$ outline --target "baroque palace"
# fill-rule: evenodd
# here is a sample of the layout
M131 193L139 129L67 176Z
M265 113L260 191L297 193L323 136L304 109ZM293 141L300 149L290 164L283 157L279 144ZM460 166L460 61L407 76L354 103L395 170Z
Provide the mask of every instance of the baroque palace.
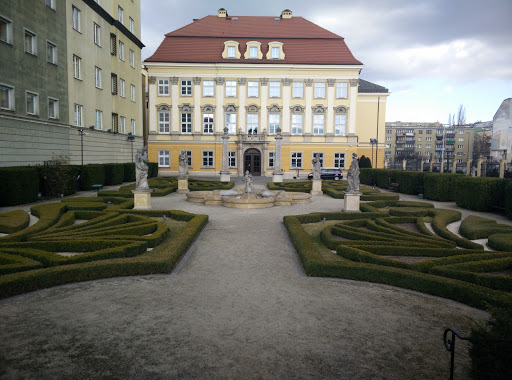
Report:
M358 78L364 65L352 55L343 38L316 25L301 17L293 17L291 10L284 10L280 17L230 16L222 7L216 16L207 16L168 34L154 54L145 61L148 77L148 116L149 120L148 151L150 160L158 162L160 175L174 175L178 173L179 154L183 151L187 152L190 175L218 176L222 168L224 132L229 138L227 159L231 175L240 176L247 170L254 175L271 176L276 167L282 169L285 178L306 177L311 169L312 158L318 157L324 167L349 168L352 153L373 157L374 167L382 167L384 160L385 113L388 89ZM276 153L276 136L280 141L281 148Z

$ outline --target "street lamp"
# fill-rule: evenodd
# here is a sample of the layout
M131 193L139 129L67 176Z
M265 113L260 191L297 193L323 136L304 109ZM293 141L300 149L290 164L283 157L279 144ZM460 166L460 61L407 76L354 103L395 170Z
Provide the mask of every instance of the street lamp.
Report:
M132 163L134 162L133 159L133 143L135 139L135 137L131 132L127 134L127 139L131 144L131 153Z
M85 132L83 128L79 128L78 131L79 134L81 139L81 166L83 167L84 162L83 159L83 136L88 134L89 133Z
M373 157L373 148L374 144L375 144L377 148L376 153L376 157L375 161L377 160L378 148L378 139L370 139L370 141L372 148L372 169L373 167L373 162L374 164Z

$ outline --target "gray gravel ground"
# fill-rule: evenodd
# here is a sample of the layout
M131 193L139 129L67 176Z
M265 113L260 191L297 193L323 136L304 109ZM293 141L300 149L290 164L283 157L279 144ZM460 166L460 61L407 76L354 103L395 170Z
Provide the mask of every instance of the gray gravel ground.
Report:
M343 202L326 196L315 196L311 204L258 210L240 210L185 202L185 195L171 194L151 201L155 209L179 209L210 215L210 223L179 269L170 275L116 278L57 287L27 294L0 301L0 379L85 379L102 378L125 379L213 378L298 379L444 379L448 378L449 356L442 342L443 328L452 327L467 335L472 324L488 317L486 313L451 301L396 288L361 282L304 277L282 224L282 216L320 211L340 211ZM456 379L468 378L469 362L466 343L457 341ZM263 187L263 178L255 183Z

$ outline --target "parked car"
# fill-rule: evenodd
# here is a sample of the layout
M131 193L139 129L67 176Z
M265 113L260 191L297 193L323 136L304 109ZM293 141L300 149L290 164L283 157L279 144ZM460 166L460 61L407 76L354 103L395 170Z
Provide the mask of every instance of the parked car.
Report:
M343 174L341 169L337 168L322 168L321 173L321 179L331 179L338 180L343 179ZM308 175L308 179L313 179L313 173L309 173Z

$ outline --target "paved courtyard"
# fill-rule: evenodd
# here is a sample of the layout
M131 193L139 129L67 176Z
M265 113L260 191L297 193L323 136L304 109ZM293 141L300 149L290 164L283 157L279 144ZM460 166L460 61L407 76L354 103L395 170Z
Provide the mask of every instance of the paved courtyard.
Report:
M50 288L0 301L0 378L75 379L100 378L137 379L202 378L274 378L411 379L448 377L449 355L441 341L445 327L452 327L467 335L472 324L487 319L487 313L451 301L392 287L354 281L305 277L282 224L282 216L320 211L340 211L344 202L324 195L315 197L311 204L256 210L240 210L185 202L185 195L173 194L152 200L154 209L178 209L210 215L210 224L173 274L117 278ZM466 378L469 359L466 354L467 345L457 341L456 379ZM256 178L255 186L264 186L264 178Z

